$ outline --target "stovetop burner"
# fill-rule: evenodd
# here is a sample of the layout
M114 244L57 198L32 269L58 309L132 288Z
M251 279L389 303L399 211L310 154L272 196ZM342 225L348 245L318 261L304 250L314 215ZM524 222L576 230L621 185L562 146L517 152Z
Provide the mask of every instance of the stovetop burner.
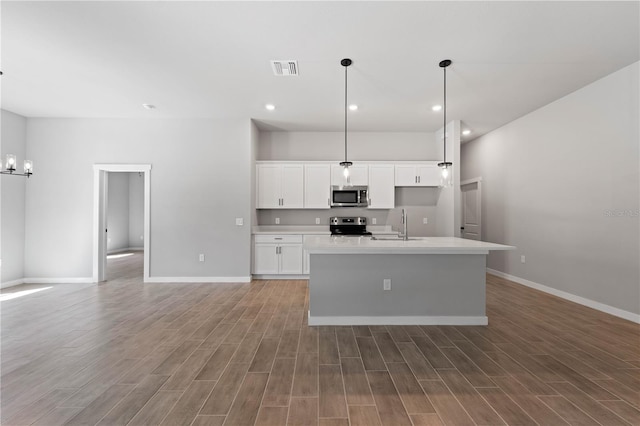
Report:
M366 224L367 220L366 217L330 217L330 227L331 235L342 236L368 236L372 234L366 230Z

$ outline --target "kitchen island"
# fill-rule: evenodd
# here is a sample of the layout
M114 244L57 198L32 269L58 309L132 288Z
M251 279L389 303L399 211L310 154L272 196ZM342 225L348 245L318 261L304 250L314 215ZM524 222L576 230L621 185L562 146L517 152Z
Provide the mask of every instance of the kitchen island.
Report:
M309 302L309 325L486 325L488 321L486 314L486 255L493 250L510 250L516 247L451 237L437 237L415 238L405 241L401 239L373 239L369 237L351 237L317 236L305 242L304 247L310 255Z

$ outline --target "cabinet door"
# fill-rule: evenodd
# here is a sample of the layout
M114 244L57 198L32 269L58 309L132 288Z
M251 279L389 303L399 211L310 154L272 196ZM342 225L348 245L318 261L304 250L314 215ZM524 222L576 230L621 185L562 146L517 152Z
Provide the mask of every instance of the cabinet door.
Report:
M418 182L419 186L440 186L441 170L437 165L421 165L417 167L417 171L419 183Z
M353 186L365 186L369 184L368 179L368 165L359 163L350 167L350 184ZM343 169L339 164L331 164L331 185L335 185L342 186L346 185L346 179L344 178Z
M416 186L418 185L417 181L416 166L414 165L395 165L395 186Z
M256 180L257 178L256 187L257 198L256 203L256 208L279 208L280 204L281 194L282 170L280 165L262 164L257 165Z
M370 203L369 208L376 209L390 209L395 207L395 195L394 172L394 165L369 165L369 193Z
M279 274L279 263L278 244L255 244L254 257L254 274Z
M302 274L303 265L302 248L302 244L288 244L286 245L280 245L280 269L279 267L280 274Z
M281 186L282 190L281 194L282 202L281 208L303 208L304 202L304 166L301 164L289 164L285 165L282 165L282 181Z
M304 208L323 209L329 209L331 179L330 178L330 164L309 164L304 166L305 175L304 178Z

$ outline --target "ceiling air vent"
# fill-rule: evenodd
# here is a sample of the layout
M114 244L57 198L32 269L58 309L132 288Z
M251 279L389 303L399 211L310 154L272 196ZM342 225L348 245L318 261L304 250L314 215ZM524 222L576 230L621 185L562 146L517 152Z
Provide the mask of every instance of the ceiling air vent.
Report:
M273 71L276 76L299 76L298 70L298 66L297 61L293 60L271 60L271 64Z

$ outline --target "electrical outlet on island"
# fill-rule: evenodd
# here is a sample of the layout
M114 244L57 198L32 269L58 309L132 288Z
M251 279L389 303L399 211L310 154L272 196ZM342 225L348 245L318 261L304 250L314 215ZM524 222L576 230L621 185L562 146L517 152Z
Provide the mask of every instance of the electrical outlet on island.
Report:
M278 217L275 218L275 223L276 225L280 224L280 218Z

